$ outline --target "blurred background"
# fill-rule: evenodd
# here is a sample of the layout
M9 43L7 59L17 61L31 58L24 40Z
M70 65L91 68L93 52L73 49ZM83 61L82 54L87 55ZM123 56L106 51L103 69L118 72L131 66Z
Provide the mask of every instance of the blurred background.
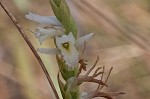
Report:
M123 91L127 94L125 95L114 98L117 99L149 99L150 95L150 33L150 0L67 0L72 14L75 19L78 26L79 32L78 37L83 36L93 31L96 35L87 43L86 49L84 54L84 58L88 60L88 68L93 64L98 54L100 56L100 60L97 66L106 66L106 73L112 65L114 68L110 78L108 82L109 88L105 88L105 90L110 91ZM35 58L17 30L1 7L0 8L0 99L55 99L52 91L44 74ZM38 41L31 32L27 29L34 30L37 24L28 20L24 17L29 11L41 15L53 15L51 7L48 0L2 0L16 17L22 26L24 30L35 47L35 48L44 47L54 47L53 39L49 39L41 46ZM55 55L48 55L40 54L51 76L58 91L59 90L56 77L58 70L57 64L55 59ZM94 90L98 85L88 84L89 88L83 86L88 85L83 83L82 91Z

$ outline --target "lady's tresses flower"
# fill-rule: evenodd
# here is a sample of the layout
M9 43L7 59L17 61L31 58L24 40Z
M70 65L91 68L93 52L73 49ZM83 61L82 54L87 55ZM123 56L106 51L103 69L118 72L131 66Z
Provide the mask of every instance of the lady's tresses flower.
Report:
M65 34L64 33L64 29L62 25L57 19L56 17L52 16L42 16L35 14L34 14L30 12L29 13L29 14L25 16L26 18L36 22L39 23L39 26L37 27L35 33L34 31L35 36L39 39L40 43L44 42L45 40L51 37L55 37L61 35Z
M37 37L41 45L46 39L53 37L60 36L64 34L64 32L58 28L51 28L53 27L49 28L45 29L46 28L39 27L35 29L37 30L34 32L36 38Z
M76 40L71 32L67 35L64 34L64 29L62 25L56 18L57 17L49 16L40 16L35 14L29 13L30 14L26 15L26 18L39 23L39 26L37 27L35 33L34 31L35 36L39 39L40 43L41 43L50 37L55 38L57 48L39 48L38 51L42 53L49 54L59 54L63 56L63 58L68 66L69 67L73 67L77 66L79 59L79 53L77 49L77 47L90 39L94 34L95 33L91 33Z
M55 16L42 16L35 14L34 14L30 12L29 13L29 14L25 16L26 18L39 23L40 26L46 26L50 25L55 26L62 27L62 24L59 22Z
M68 66L69 67L73 67L77 66L79 59L79 53L77 49L77 47L90 39L94 34L95 33L91 33L76 40L75 39L72 33L70 32L68 35L56 36L56 44L57 48L53 49L49 48L39 48L38 51L42 53L49 54L60 54L64 57L63 58Z

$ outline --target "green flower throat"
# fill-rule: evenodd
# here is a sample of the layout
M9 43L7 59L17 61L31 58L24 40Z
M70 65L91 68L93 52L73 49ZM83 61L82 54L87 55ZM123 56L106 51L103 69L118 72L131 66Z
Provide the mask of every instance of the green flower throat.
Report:
M69 50L69 42L64 42L66 43L62 43L62 46L67 50Z

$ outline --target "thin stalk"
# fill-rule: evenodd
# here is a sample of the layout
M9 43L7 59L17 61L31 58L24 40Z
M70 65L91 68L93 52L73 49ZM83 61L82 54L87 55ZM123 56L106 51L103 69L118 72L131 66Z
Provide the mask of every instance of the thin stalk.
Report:
M24 39L33 53L40 65L47 78L48 81L55 95L56 99L60 99L55 87L49 74L42 60L38 54L36 50L26 35L21 26L16 19L12 13L11 14L7 7L3 4L2 0L0 2L0 4L1 6L6 13L14 24Z

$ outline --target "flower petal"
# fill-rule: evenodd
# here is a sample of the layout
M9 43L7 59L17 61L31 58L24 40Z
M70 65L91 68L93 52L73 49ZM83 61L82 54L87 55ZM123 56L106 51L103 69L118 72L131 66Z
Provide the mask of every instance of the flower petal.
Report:
M68 39L71 43L72 41L72 44L75 44L75 39L71 31L68 35Z
M39 34L47 34L51 37L54 37L64 35L64 32L60 30L51 28L47 29L46 29L39 27L38 26L37 31L41 33Z
M38 33L37 33L36 37L37 37L41 45L46 39L50 38L49 37L46 33L46 35Z
M56 48L38 48L37 51L41 52L39 53L50 54L60 54L60 50Z
M63 47L58 49L62 50L61 51L62 56L63 55L64 60L65 60L67 65L69 66L67 67L73 67L77 66L79 59L79 53L73 44L68 45L70 46L69 50L64 49Z
M53 28L47 29L43 29L45 28L38 27L36 32L34 33L37 38L39 39L40 43L44 42L45 40L51 37L54 37L59 36L64 34L63 31L54 29Z
M65 60L67 65L70 67L74 67L78 64L79 58L79 53L77 49L76 50L74 43L75 45L75 39L72 33L67 34L69 35L63 35L60 37L56 36L56 44L58 48L61 52L61 53L63 56L64 60Z
M74 46L75 42L75 39L72 33L71 32L67 35L62 35L62 37L56 37L56 43L57 47L61 47L62 45L61 46L62 43L71 42Z
M42 16L35 14L34 14L30 12L29 13L28 15L25 15L26 18L39 23L42 24L50 25L57 26L61 26L62 28L62 25L57 19L55 16Z
M75 46L79 46L80 45L85 43L83 42L87 42L92 36L94 36L95 33L91 33L78 39L77 40Z

